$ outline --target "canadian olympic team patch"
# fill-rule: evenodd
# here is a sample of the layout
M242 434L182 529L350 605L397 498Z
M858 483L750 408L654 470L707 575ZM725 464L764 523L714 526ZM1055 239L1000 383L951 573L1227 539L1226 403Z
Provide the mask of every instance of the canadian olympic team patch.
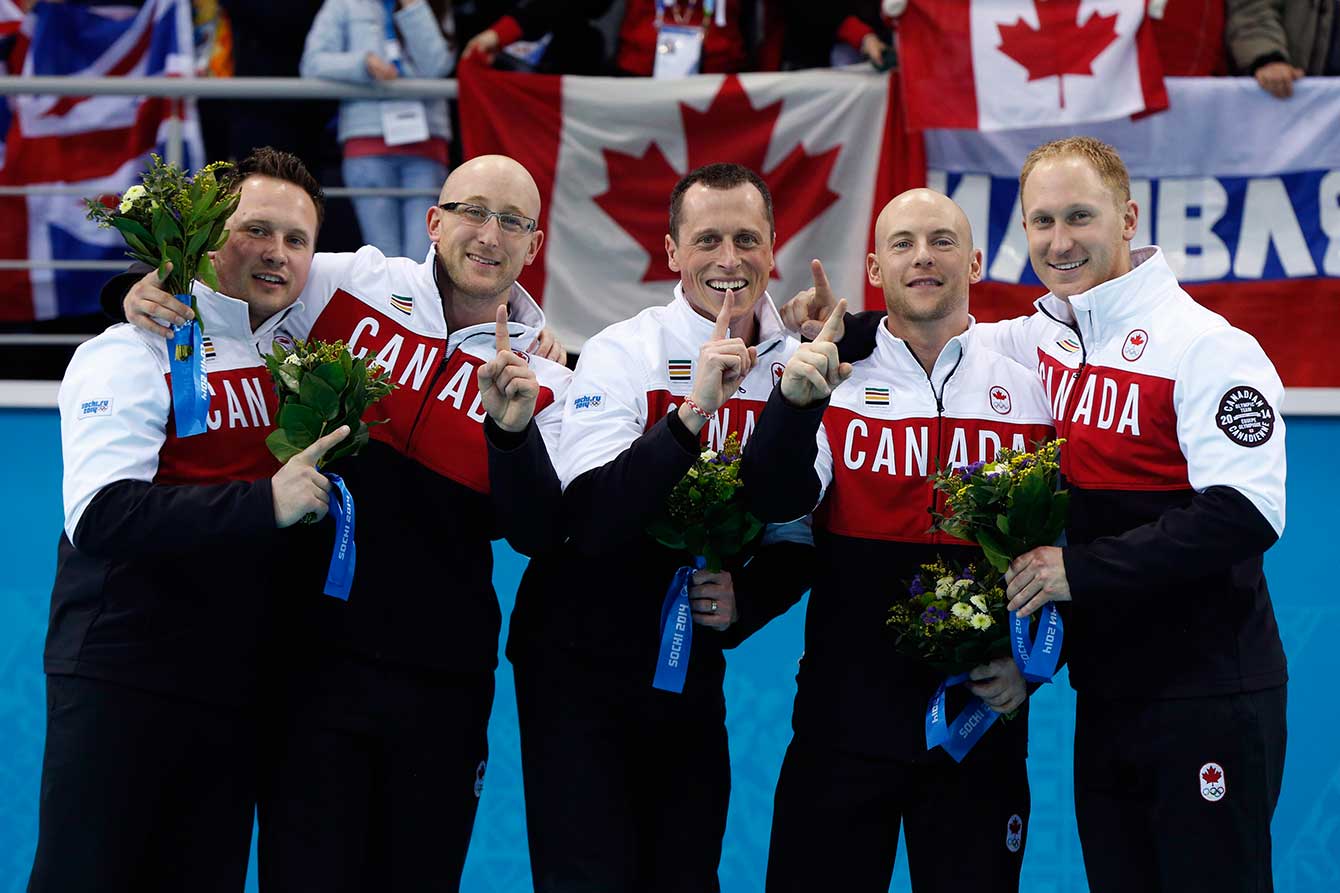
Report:
M1230 440L1243 447L1255 448L1269 441L1274 430L1275 412L1261 392L1253 387L1241 384L1229 390L1221 398L1216 409L1216 424Z

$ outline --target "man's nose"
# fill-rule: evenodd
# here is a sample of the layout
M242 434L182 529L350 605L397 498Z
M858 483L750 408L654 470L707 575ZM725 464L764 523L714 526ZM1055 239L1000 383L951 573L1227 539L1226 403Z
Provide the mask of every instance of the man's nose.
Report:
M930 250L929 244L925 242L920 242L916 244L914 259L914 266L930 266L934 264L934 257Z
M1052 234L1051 246L1052 254L1056 256L1064 255L1073 247L1074 243L1073 236L1064 224L1058 223L1054 228Z
M267 263L278 266L285 264L287 257L287 247L282 236L276 235L277 236L267 241L261 258Z

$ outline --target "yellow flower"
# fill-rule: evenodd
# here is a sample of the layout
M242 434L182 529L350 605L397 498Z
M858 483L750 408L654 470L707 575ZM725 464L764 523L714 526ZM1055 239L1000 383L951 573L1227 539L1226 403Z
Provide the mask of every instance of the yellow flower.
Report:
M143 185L137 184L127 189L123 195L119 207L120 213L125 214L129 212L137 200L147 193Z
M971 618L969 622L972 627L979 630L983 630L992 626L993 622L992 618L986 614L974 614Z
M962 619L973 618L972 623L979 628L985 628L976 625L976 617L981 617L986 615L975 614L972 606L966 603L958 602L953 605L950 612L956 617ZM990 618L987 618L989 626Z

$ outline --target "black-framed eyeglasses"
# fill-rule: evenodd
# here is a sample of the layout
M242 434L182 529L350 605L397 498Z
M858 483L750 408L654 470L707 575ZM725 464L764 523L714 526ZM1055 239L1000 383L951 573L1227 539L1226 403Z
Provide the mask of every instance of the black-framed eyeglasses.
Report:
M526 216L504 212L494 211L482 206L463 202L447 202L437 206L474 226L483 226L492 218L496 217L500 227L506 233L517 235L533 232L537 227L537 221Z

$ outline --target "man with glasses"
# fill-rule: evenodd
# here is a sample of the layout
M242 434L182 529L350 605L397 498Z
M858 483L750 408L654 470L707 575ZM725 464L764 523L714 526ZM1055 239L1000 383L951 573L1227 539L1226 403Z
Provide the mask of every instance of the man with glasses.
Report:
M344 341L354 354L385 367L398 387L366 416L377 424L363 453L339 469L356 499L358 570L348 602L321 595L320 579L294 594L284 635L291 661L275 686L270 778L261 797L260 883L276 890L457 889L484 778L501 612L491 584L493 538L505 535L514 548L529 555L553 545L558 531L559 484L548 456L554 450L568 374L562 366L524 353L544 324L542 311L515 279L541 247L539 192L527 171L511 158L484 155L454 170L426 218L433 249L423 263L385 256L371 245L351 254L317 254L307 286L283 328L288 337ZM157 297L139 285L125 303L129 318L146 327L166 312L144 308ZM527 364L539 379L532 403L511 398ZM263 284L284 274L259 267L251 274Z

